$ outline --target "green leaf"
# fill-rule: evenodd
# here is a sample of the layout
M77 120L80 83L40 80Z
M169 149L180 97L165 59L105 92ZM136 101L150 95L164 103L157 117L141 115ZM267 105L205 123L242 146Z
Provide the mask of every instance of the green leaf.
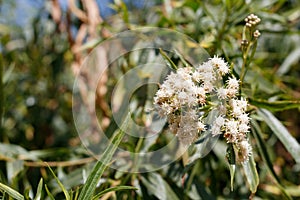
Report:
M290 69L292 65L298 61L299 61L300 57L300 48L297 48L289 54L285 59L281 66L279 68L277 72L275 73L280 76L281 76L288 72Z
M55 200L54 196L52 195L48 188L46 184L45 183L45 188L48 196L51 200Z
M196 162L197 159L202 158L208 154L213 149L215 145L218 140L218 137L211 137L211 129L208 129L202 133L197 141L195 141L194 148L191 156L189 157L188 164L189 165L195 162ZM207 124L212 124L219 114L219 111L215 109L209 112L208 116L204 118L204 123Z
M161 176L160 174L156 173L149 173L148 175L148 179L142 176L141 179L142 182L146 187L149 193L152 194L161 200L180 200L172 189L168 184Z
M36 194L34 200L40 200L42 195L43 181L42 177L39 182Z
M234 148L232 144L229 144L229 145L226 151L226 156L229 163L230 174L231 180L230 178L231 186L231 191L233 191L233 186L235 171L236 167L235 162L236 160L235 155Z
M113 137L111 142L102 155L99 161L97 162L92 171L88 177L86 183L85 183L81 192L79 196L78 200L81 200L92 199L95 189L103 173L110 161L117 148L122 140L123 137L125 133L123 132L121 128ZM125 126L127 126L128 117L130 117L129 114L128 114L125 120Z
M290 196L282 186L280 182L280 180L276 174L273 168L273 166L266 148L266 144L264 142L262 138L262 132L259 126L256 121L252 119L251 118L252 131L253 135L257 143L258 149L261 155L263 160L266 165L268 171L274 179L277 186L280 190L282 194L287 198L285 199L291 199L291 197Z
M159 50L160 53L167 62L168 66L172 69L177 70L178 67L177 67L171 59L170 57L169 59L169 57L160 47Z
M178 56L182 63L183 63L184 67L190 67L191 66L181 53L178 52L180 51L177 51L176 49L174 50L176 55Z
M229 144L229 145L226 151L226 157L230 165L234 165L236 164L236 160L235 155L233 144Z
M245 162L242 164L246 178L250 188L250 190L252 193L256 193L259 182L259 177L256 169L256 165L252 154L247 162Z
M12 160L14 161L10 161L6 163L7 174L8 180L12 180L13 179L23 170L24 170L24 161L22 160Z
M300 146L296 139L294 138L282 124L271 112L265 109L258 109L257 114L264 119L264 120L269 127L270 127L274 134L275 134L285 147L289 153L290 153L297 163L300 163Z
M18 159L21 157L24 161L25 159L32 160L36 160L37 158L21 146L12 144L8 144L0 143L0 157L5 159L6 160L11 160Z
M31 188L26 188L23 193L23 195L25 199L26 200L32 200L30 197L29 193L30 193Z
M264 108L269 110L272 111L280 111L297 108L300 108L300 101L273 101L271 102L266 100L258 99L249 99L250 104L251 104L260 108Z
M24 196L20 194L20 193L8 186L1 183L0 184L0 191L1 191L8 194L11 197L17 200L24 200Z
M68 192L64 186L61 182L57 177L49 165L48 164L48 168L51 172L55 179L59 185L59 186L62 190L65 196L66 200L71 200L70 196Z
M100 43L101 43L102 40L100 39L93 39L85 43L77 49L79 50L77 51L83 51L94 48Z
M102 191L93 197L93 200L99 199L100 197L109 192L124 190L137 190L137 188L132 186L115 186L117 187L108 188Z
M3 84L5 84L9 82L9 78L10 78L13 71L15 67L15 64L11 64L8 69L6 69L4 74L3 77Z
M234 187L233 186L235 173L236 165L232 164L229 164L230 174L230 178L231 176L230 181L231 190L232 192Z

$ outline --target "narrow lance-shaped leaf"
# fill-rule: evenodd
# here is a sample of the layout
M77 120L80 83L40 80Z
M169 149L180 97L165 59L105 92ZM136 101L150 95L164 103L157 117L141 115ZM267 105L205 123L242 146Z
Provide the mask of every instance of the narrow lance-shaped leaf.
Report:
M231 191L233 191L233 186L235 171L236 167L235 163L236 165L235 159L236 161L234 149L232 144L229 144L229 145L226 151L226 155L229 165L230 173Z
M65 196L66 200L71 200L70 196L68 192L64 186L61 182L57 177L49 165L48 166L48 167L50 171L54 177L59 186L62 190Z
M34 200L40 200L42 195L43 181L43 179L41 178L39 183L38 186L36 194Z
M257 122L253 119L251 121L252 128L252 132L257 144L258 148L259 151L266 166L270 174L273 178L277 186L285 197L287 198L285 199L292 199L290 196L282 186L280 182L280 180L276 174L273 168L273 166L267 151L266 146L263 141L262 136L262 132Z
M271 111L280 111L297 108L300 108L300 101L275 101L271 102L266 100L258 99L249 99L249 102L250 104L258 107L267 109Z
M17 200L24 200L24 196L20 194L20 193L8 186L1 183L0 184L0 191L1 191L8 194L11 197Z
M99 199L100 197L109 192L124 190L137 190L137 188L132 186L118 186L110 188L109 188L102 191L93 197L93 200Z
M141 179L142 183L146 186L149 193L149 194L153 194L155 196L159 199L166 200L179 200L179 199L176 194L170 186L162 177L160 174L152 172L154 173L148 173L148 178L146 178L142 176Z
M94 192L99 180L104 172L111 159L122 139L125 134L122 130L125 127L121 127L119 131L113 137L111 142L108 146L98 162L97 162L84 185L82 190L79 196L78 200L81 200L92 199ZM124 125L127 126L128 122L127 118L131 116L127 115Z
M178 67L177 67L171 59L170 57L169 59L169 57L160 47L159 51L160 53L167 62L168 66L175 70L177 70Z
M256 169L256 165L252 154L247 162L246 162L242 164L246 178L250 188L250 190L252 193L256 193L258 184L259 184L259 177Z
M45 189L49 198L52 200L55 200L54 196L52 195L48 188L46 184L45 185Z
M298 163L300 163L300 146L296 139L294 138L282 124L270 111L263 109L258 109L257 114L261 117L263 118L266 123L271 129L278 138L280 140L287 150L295 160Z

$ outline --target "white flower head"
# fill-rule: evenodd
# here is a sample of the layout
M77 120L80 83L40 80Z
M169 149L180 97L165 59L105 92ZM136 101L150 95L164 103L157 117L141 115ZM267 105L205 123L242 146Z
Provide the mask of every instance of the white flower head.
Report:
M242 140L244 141L239 142L237 146L238 148L237 157L236 157L238 162L243 163L247 162L252 153L252 148L248 141L246 140Z
M243 124L239 124L238 128L240 133L245 133L249 132L249 128L250 128L248 124L242 123Z
M230 89L238 89L239 87L239 80L238 80L234 77L230 78L227 80L227 88Z
M218 116L215 121L216 126L222 127L225 123L225 118L221 116Z
M238 93L238 88L226 88L226 93L227 91L226 95L227 93L227 98L235 98Z
M201 123L203 122L199 120L197 123L197 128L199 132L207 130L205 128L205 124Z
M225 118L221 116L218 116L214 122L212 126L212 135L214 136L222 134L222 130L221 130L223 126L225 123Z
M224 61L224 59L217 56L215 56L209 60L209 62L215 69L216 67L217 72L221 75L223 76L227 74L228 72L229 74L229 70L228 63Z
M228 96L227 97L228 93L228 89L222 87L218 89L217 90L217 94L218 98L222 100L227 98Z
M203 63L196 68L198 72L213 72L213 67L209 62L205 62Z
M248 124L250 119L247 113L244 113L238 116L238 120L241 122L239 123Z

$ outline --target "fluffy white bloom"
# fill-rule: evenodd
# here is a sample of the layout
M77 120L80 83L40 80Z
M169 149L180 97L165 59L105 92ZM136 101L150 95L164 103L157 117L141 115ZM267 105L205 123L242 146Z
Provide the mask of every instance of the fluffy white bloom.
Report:
M228 90L227 92L228 89L222 87L218 89L217 90L217 95L219 99L226 99L227 98L227 94Z
M243 124L239 124L238 128L240 133L245 133L249 132L249 128L251 128L247 125L249 124L241 123Z
M242 98L241 100L237 100L237 103L241 110L242 109L244 111L248 110L247 109L248 104L247 100L246 100Z
M249 114L244 113L238 116L238 121L239 119L240 123L248 124L250 119L248 115Z
M212 128L212 135L215 136L221 134L222 134L221 129L225 123L225 118L221 117L223 116L218 116L214 122Z
M200 82L202 78L202 74L197 71L195 71L194 73L193 71L192 78L193 80L198 83Z
M205 124L204 124L200 121L198 121L197 124L197 128L199 132L204 131L205 131Z
M198 138L202 131L206 131L206 127L202 120L203 115L207 112L203 105L214 106L213 109L218 109L219 115L211 125L211 132L213 136L224 134L227 143L231 143L236 147L235 151L237 155L236 157L238 161L243 162L247 161L251 151L251 147L247 140L247 134L250 128L249 121L249 117L246 113L248 102L244 99L237 99L237 95L239 91L239 81L233 76L228 78L223 75L229 74L229 65L221 58L214 56L214 57L195 68L190 67L180 68L175 73L173 72L168 76L157 92L154 98L154 103L158 109L158 113L162 116L166 116L168 121L170 130L176 135L181 143L185 145L190 145ZM216 95L219 101L211 102ZM223 87L223 81L227 82Z
M206 93L211 93L214 89L214 87L213 83L209 81L204 81L206 82L203 82L202 86L204 89Z
M229 72L229 68L227 63L221 58L217 57L219 56L215 56L209 60L209 62L212 66L216 68L218 73L221 73L219 74L223 76L225 75Z
M177 95L177 97L180 102L180 103L185 104L186 101L187 103L187 99L189 98L189 95L184 91L180 91Z
M238 117L243 114L244 114L244 113L247 109L248 102L246 100L242 99L241 100L235 99L231 99L229 102L230 105L232 109L232 115L236 117Z
M181 115L181 117L178 128L176 131L176 135L182 144L187 145L189 145L195 141L198 137L200 132L204 130L205 130L205 125L199 120L194 111L191 110L185 113L186 114Z
M251 156L252 152L252 148L248 141L246 140L244 140L240 142L239 141L238 146L237 159L238 162L243 163L248 161L250 156Z
M166 115L164 116L168 115L173 112L173 107L171 107L168 103L164 102L165 103L162 103L161 107L161 111L162 111L161 115Z
M218 135L222 134L221 129L221 127L214 125L213 124L211 131L213 137L217 136Z
M227 109L225 105L221 104L218 109L220 114L222 115L226 115Z
M238 121L234 120L235 119L231 119L229 120L225 123L226 125L226 132L233 134L236 134L234 135L238 134Z
M238 93L238 88L228 88L226 89L227 91L227 98L235 98L237 93Z
M208 62L204 62L204 63L198 66L197 68L198 72L213 72L213 70L214 70L212 65Z
M234 77L230 78L227 80L227 88L230 89L238 89L239 87L239 81Z
M221 116L218 116L215 121L216 126L222 127L225 123L225 118Z
M234 117L238 117L243 114L243 111L240 107L236 106L237 107L233 107L232 110L232 114Z

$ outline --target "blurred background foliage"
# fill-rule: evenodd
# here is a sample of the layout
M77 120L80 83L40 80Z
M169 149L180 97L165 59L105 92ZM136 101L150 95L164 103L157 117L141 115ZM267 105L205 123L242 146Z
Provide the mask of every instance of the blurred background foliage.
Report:
M263 20L258 28L262 34L259 40L256 54L246 77L247 94L251 97L250 102L255 106L269 109L286 126L290 134L300 143L300 115L299 108L300 92L300 2L296 0L212 0L189 0L175 1L171 0L113 1L84 1L74 0L66 1L60 0L34 1L0 0L0 44L2 80L0 105L3 110L1 123L0 148L0 181L26 196L33 196L38 190L38 186L41 176L55 199L63 199L63 194L53 177L42 161L47 161L67 189L74 191L82 184L85 176L95 161L80 143L73 121L72 108L72 92L73 82L85 57L99 41L103 41L118 32L146 26L168 28L181 32L191 37L209 52L210 56L216 54L223 57L239 72L242 61L240 47L245 16L253 12ZM166 168L153 173L137 174L123 173L110 169L106 170L97 191L119 185L132 185L139 189L108 193L102 199L243 199L247 198L264 199L275 199L285 197L270 172L266 163L257 149L260 148L257 140L252 140L254 154L260 181L256 194L251 195L242 173L238 171L235 180L234 192L230 192L230 179L228 167L223 154L224 145L220 144L207 156L199 160L188 170L186 175L182 178L185 172L182 160L178 160ZM292 198L300 198L300 166L268 127L258 116L261 140L276 176L281 185ZM134 62L130 56L120 59L118 71L112 67L102 89L97 95L97 107L99 111L99 122L110 132L116 129L111 120L110 104L107 100L120 74L134 66ZM143 112L138 109L134 115L137 121L143 119ZM126 145L132 148L136 145L137 140L128 140ZM284 99L284 103L275 105L270 102ZM161 141L152 143L152 149L158 148ZM44 188L40 193L44 199L48 198ZM147 98L139 91L138 98ZM3 199L7 199L7 195L2 194ZM139 107L143 110L143 102Z

